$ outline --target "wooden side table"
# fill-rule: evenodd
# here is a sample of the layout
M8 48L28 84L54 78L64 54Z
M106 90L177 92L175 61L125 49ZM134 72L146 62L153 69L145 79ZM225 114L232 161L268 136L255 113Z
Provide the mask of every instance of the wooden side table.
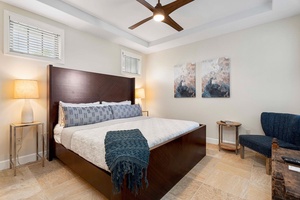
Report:
M234 122L226 123L222 121L217 121L216 123L218 124L219 128L219 142L218 144L219 148L219 152L221 148L223 149L235 151L236 155L238 152L239 146L238 135L239 137L238 129L242 124L238 122ZM235 144L232 144L223 142L223 128L224 126L229 127L235 127L235 129L236 139Z
M31 127L35 127L36 131L36 160L37 162L40 157L42 161L42 165L44 168L44 157L45 159L44 152L44 123L37 121L30 123L14 123L10 124L10 165L10 169L13 169L14 171L14 176L16 176L16 164L17 166L16 159L16 129L18 128ZM41 126L41 133L40 133L42 137L42 155L41 157L38 153L38 144L39 126Z

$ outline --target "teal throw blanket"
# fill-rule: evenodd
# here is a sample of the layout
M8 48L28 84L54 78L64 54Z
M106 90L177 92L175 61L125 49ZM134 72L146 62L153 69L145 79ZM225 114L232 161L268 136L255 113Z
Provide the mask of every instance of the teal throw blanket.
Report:
M111 172L111 176L114 187L116 193L120 192L126 175L126 181L127 187L132 193L133 191L136 195L138 191L142 186L142 182L143 176L147 187L148 185L147 174L147 170L149 159L150 152L149 147L147 141L138 128L133 130L129 130L111 131L107 132L105 139L105 149L106 153L105 155L106 163L109 168Z

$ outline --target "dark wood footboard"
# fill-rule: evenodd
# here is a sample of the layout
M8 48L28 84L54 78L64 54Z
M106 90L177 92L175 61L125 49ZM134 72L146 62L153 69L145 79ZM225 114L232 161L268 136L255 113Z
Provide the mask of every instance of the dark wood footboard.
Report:
M124 187L120 194L116 195L113 194L110 173L98 167L87 161L75 153L67 149L60 144L56 144L56 157L59 159L80 176L88 182L105 196L109 199L131 199L152 200L161 198L183 177L206 155L206 125L201 125L200 127L182 136L151 150L148 171L148 176L149 186L141 190L137 197Z

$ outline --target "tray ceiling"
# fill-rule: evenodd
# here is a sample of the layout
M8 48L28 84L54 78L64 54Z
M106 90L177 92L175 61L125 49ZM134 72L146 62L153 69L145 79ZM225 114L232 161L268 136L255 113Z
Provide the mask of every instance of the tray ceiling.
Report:
M146 54L190 43L258 25L291 16L300 14L300 0L196 0L174 11L170 16L185 29L179 32L164 23L158 22L151 20L133 30L128 29L128 27L152 15L152 12L135 0L31 0L0 0L2 1L54 20L77 29L89 32L100 37L136 50ZM147 0L151 5L155 6L158 0ZM171 0L161 0L161 4L165 5L173 1Z

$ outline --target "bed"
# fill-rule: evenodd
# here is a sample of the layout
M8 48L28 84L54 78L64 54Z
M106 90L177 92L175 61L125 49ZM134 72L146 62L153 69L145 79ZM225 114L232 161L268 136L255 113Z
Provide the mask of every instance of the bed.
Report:
M65 147L61 144L55 142L53 130L58 121L58 111L59 101L76 103L102 101L116 101L114 102L129 100L134 104L135 79L89 72L55 67L49 64L48 69L48 101L47 105L48 113L47 119L48 145L47 154L49 162L54 158L60 159L66 165L109 199L160 199L191 169L206 155L206 126L201 124L196 128L183 134L151 148L148 170L148 176L149 186L141 190L137 196L131 193L125 186L119 194L113 194L113 186L109 172L96 166Z

